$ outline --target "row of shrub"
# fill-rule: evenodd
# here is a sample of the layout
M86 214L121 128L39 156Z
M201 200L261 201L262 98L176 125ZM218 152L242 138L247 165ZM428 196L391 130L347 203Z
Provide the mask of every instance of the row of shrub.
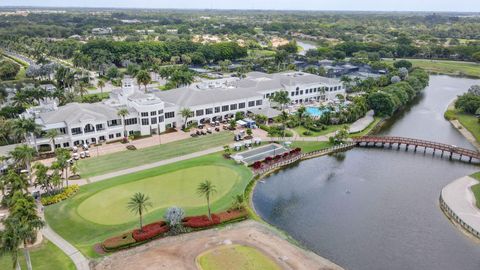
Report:
M138 229L104 240L101 245L105 251L110 252L135 246L159 237L165 236L166 233L170 231L169 225L164 221L160 221L143 226L143 230ZM248 215L247 211L243 209L239 210L230 210L216 214L211 215L212 219L210 220L206 215L186 217L182 220L182 226L196 230L206 229L220 224L238 220L245 219Z
M289 130L284 130L282 126L275 125L269 126L264 125L260 125L259 127L267 132L270 137L283 137L281 136L288 137L293 137L293 133Z
M79 186L77 185L71 185L63 190L63 191L57 194L49 196L46 196L41 198L41 202L43 206L54 204L62 201L72 196L79 190Z

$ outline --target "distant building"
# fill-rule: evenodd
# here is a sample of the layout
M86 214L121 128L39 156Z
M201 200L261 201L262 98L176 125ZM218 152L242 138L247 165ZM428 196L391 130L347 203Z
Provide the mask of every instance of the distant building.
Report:
M93 33L91 34L98 35L105 35L112 34L113 32L112 28L108 27L106 28L93 28L91 32Z

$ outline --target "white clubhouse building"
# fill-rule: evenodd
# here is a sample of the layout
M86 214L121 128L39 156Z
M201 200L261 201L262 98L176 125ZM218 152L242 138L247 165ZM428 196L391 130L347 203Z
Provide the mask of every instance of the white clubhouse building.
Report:
M128 109L129 115L125 117L125 125L128 133L140 132L141 135L157 134L171 128L180 127L185 124L180 110L188 107L194 114L188 118L189 122L205 123L211 121L220 121L234 116L237 112L259 114L263 114L270 118L279 112L271 109L269 98L276 92L287 91L293 104L304 103L312 101L322 101L334 99L338 94L345 94L345 89L339 80L323 77L301 72L292 71L273 74L268 74L257 72L248 73L245 78L230 78L204 81L185 87L164 91L156 89L148 89L147 93L134 84L132 79L124 79L123 87L112 91L109 99L103 102L91 104L85 103L71 103L64 106L38 106L28 111L28 115L35 118L36 122L45 130L56 129L60 135L55 140L56 147L70 147L76 145L118 140L123 137L123 126L122 119L117 114L118 110L124 108ZM52 145L51 140L47 138L37 138L37 145Z

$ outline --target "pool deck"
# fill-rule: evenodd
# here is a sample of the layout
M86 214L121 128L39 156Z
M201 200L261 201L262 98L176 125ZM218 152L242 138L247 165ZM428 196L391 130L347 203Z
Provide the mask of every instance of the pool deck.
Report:
M369 125L375 121L374 117L374 113L372 109L371 111L368 111L365 116L359 119L352 124L351 124L350 128L349 133L355 133L360 132L367 128Z

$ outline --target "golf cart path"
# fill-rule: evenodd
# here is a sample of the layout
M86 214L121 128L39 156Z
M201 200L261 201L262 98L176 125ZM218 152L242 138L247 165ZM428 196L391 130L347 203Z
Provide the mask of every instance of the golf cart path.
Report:
M82 185L97 182L112 178L145 170L165 165L198 157L218 152L223 151L223 146L219 146L201 151L188 154L168 159L163 160L156 162L142 165L109 173L88 178L85 180L74 181L80 185Z

